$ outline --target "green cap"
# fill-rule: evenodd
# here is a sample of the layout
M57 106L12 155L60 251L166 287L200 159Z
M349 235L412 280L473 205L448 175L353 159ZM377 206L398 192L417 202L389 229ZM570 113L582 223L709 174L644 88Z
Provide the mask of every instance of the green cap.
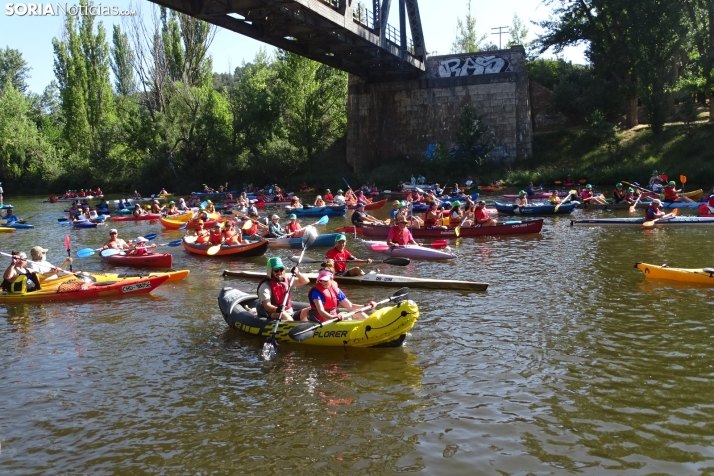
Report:
M674 185L672 186L676 185L676 182L675 181L669 181L669 185Z
M461 202L457 200L453 202L452 201L452 206L457 207L461 205Z
M282 268L286 268L285 267L280 257L270 257L267 262L267 266L272 269Z
M634 191L634 189L630 187L629 189L628 187L628 192L633 193Z
M407 206L407 202L403 200L401 202L400 200L399 206L400 208L405 207Z
M169 205L174 205L175 203L175 201L171 201L170 200Z
M342 189L338 189L337 192L338 193L343 193L343 190Z
M658 171L657 170L653 170L653 174L658 174Z
M208 204L212 204L212 201L211 200L207 200L206 203Z
M340 241L346 241L346 237L344 233L341 233L335 236L335 243L339 242Z
M297 218L296 214L290 214L289 217L289 219L295 219Z
M592 185L591 184L587 184L586 187L587 189L591 189L592 187Z
M204 210L205 212L205 207L204 206L200 206L199 210Z
M616 185L616 187L622 187L623 185L622 183L618 182Z
M525 195L526 193L524 190L520 190L519 193L519 195Z

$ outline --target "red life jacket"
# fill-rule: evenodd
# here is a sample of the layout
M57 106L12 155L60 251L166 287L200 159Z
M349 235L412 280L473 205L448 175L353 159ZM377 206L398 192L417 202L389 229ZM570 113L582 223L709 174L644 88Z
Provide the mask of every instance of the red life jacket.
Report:
M210 241L213 245L217 245L221 243L223 240L222 232L220 229L216 230L214 229L210 231Z
M264 282L268 282L271 289L271 304L275 306L281 305L285 301L285 297L287 293L287 302L284 309L292 309L289 287L289 283L287 281L279 282L266 277L261 280L258 285L258 291Z
M326 289L321 285L317 285L312 288L308 294L311 294L314 289L323 295L324 299L323 308L324 306L325 311L332 315L337 315L337 310L339 303L337 293L332 286ZM317 307L312 299L310 303L311 310L317 311Z
M673 186L668 186L664 188L664 196L665 200L670 201L675 201L678 199L678 195Z
M197 237L196 243L199 244L205 244L209 243L210 239L210 235L209 232L204 230L204 231L198 234Z
M301 228L299 228L299 225L296 220L295 222L291 222L286 225L286 227L289 231L289 233L292 233L297 231Z

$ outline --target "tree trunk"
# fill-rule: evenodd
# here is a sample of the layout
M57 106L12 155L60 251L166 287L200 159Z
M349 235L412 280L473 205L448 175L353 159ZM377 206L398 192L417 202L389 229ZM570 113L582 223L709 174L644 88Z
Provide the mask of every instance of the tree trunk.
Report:
M638 117L638 96L635 94L628 94L625 99L626 103L626 118L625 129L631 129L639 124Z
M709 98L709 122L714 122L714 92L711 92Z

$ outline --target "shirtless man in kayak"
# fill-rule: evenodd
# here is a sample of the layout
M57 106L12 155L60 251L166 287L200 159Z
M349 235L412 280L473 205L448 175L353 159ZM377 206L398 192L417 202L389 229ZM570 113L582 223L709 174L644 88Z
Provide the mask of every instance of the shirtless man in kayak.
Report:
M129 249L132 247L122 239L118 238L118 231L115 229L110 229L109 233L110 239L104 243L102 250L109 249L119 249L117 250Z

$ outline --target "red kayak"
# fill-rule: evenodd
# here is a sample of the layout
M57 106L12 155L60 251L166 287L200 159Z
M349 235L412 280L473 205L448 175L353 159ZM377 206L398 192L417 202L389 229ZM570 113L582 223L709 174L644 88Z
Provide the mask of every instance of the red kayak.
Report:
M365 207L366 210L380 209L381 208L386 204L387 200L386 197L385 199L375 202L366 202ZM356 204L349 204L348 207L350 209L355 209L357 208Z
M109 256L105 256L101 253L99 253L101 259L106 262L117 265L125 266L138 267L172 268L172 255L169 253L150 253L143 255L116 254Z
M118 216L110 217L114 221L128 221L151 220L157 220L162 216L157 213L150 213L136 217L137 216Z
M355 227L353 226L344 226L346 227L341 227L334 229L334 232L339 233L355 233ZM359 234L363 233L362 232L362 228L361 227L357 227L356 233Z

